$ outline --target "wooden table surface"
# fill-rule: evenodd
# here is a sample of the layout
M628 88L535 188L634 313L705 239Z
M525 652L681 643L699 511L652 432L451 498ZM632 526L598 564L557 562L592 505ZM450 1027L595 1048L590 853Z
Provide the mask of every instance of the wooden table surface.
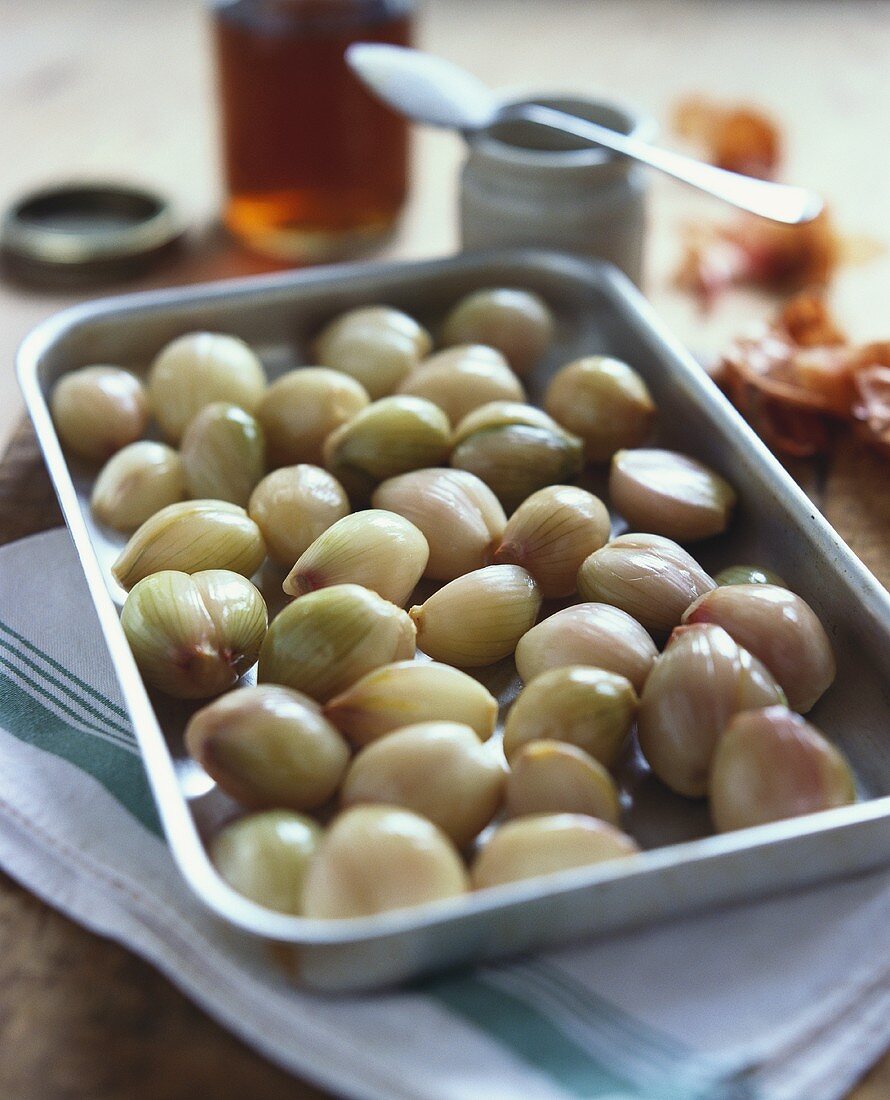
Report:
M428 0L421 23L423 45L461 61L493 84L607 93L633 101L662 119L680 89L759 99L788 124L790 174L825 191L845 231L890 239L890 144L871 140L886 126L890 97L885 61L890 54L890 5L885 3L722 5L657 0L541 3L531 0ZM164 188L196 224L209 225L219 197L213 140L213 101L203 17L198 0L78 0L0 0L0 128L8 151L0 164L0 203L47 179L102 174L139 180ZM0 1097L20 1100L212 1097L314 1098L325 1095L269 1066L190 1005L164 978L124 950L79 928L0 875ZM818 476L804 465L794 470L842 535L885 584L890 584L890 479L885 466L859 445L850 442ZM681 218L714 215L713 207L662 181L655 181L647 293L680 336L701 354L713 353L741 322L770 309L770 302L752 295L734 295L706 319L669 286ZM460 143L451 135L423 133L416 144L415 188L400 234L389 252L399 257L443 254L455 248L454 198ZM0 544L61 522L29 428L19 429L0 468ZM858 339L889 338L890 255L842 271L832 291L839 314ZM0 443L14 434L22 410L10 370L14 349L28 328L67 300L8 287L0 289ZM267 265L234 249L211 228L199 236L177 266L142 286L262 271ZM854 1090L855 1100L890 1097L890 1056Z

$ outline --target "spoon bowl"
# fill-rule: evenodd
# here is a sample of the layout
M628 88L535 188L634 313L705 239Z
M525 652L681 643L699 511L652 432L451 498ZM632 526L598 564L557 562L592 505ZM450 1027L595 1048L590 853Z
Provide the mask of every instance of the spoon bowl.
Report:
M444 58L418 50L385 44L355 43L347 48L345 56L348 64L372 92L389 105L413 121L440 128L472 131L486 128L494 122L498 109L497 100L488 87L472 74Z

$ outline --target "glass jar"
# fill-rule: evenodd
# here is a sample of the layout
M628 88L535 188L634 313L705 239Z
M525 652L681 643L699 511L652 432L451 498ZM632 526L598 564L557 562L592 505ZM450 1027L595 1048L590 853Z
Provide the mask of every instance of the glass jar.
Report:
M384 238L394 225L406 197L408 181L408 123L371 95L347 68L344 50L356 40L410 45L413 5L409 0L217 0L212 6L221 113L222 145L227 194L223 220L232 233L257 252L293 262L311 262L348 256Z
M574 252L612 261L638 285L642 279L647 185L645 169L630 160L566 135L524 121L504 121L468 138L468 153L462 172L460 206L462 245L467 250L504 246L534 246ZM615 103L567 98L539 98L528 101L560 109L648 141L654 137L654 123Z

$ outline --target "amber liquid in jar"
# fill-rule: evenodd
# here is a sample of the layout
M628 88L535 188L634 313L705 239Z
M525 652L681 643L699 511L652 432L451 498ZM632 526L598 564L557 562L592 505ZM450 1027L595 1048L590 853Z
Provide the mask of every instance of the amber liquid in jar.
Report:
M403 0L231 0L215 7L214 18L221 107L223 151L228 194L224 217L227 228L251 247L265 254L301 263L350 255L385 237L394 225L407 193L408 130L406 121L370 95L345 65L344 50L356 40L408 45L411 37L411 5Z

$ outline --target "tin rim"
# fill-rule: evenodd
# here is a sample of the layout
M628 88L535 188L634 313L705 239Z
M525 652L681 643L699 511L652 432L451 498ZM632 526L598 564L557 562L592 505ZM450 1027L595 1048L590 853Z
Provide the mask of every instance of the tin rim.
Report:
M8 255L55 268L100 266L111 261L132 260L149 257L178 239L183 230L170 204L163 196L146 189L115 183L73 182L30 192L14 203L0 222L0 244Z

